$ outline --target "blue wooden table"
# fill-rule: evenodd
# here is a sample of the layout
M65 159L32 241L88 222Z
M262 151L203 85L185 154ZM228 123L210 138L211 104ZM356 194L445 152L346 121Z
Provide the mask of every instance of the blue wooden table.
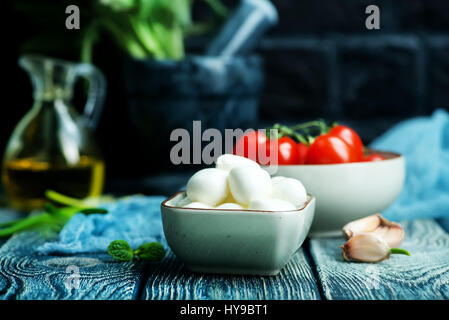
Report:
M401 246L412 253L411 257L396 255L378 264L348 263L343 261L340 247L344 242L343 237L320 239L308 239L277 277L215 275L197 274L184 269L183 265L171 252L160 262L155 263L135 262L117 262L106 254L63 256L44 256L36 254L33 248L45 241L53 240L34 232L27 232L16 235L6 240L0 240L0 299L192 299L280 299L284 300L295 299L313 300L322 299L449 299L449 235L435 220L402 221L407 237ZM71 273L74 265L78 274ZM7 216L3 215L2 220L7 220Z

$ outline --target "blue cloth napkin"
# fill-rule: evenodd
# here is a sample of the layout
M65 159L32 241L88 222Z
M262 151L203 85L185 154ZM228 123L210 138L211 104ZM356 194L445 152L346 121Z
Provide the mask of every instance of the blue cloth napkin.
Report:
M48 242L38 247L37 252L44 254L55 253L64 254L106 252L107 247L111 241L118 239L123 239L127 241L133 249L144 243L156 241L160 242L167 248L162 227L160 208L160 204L166 198L159 196L131 196L100 206L110 211L106 214L96 214L86 215L78 213L74 215L64 227L60 233L57 241L53 242Z
M406 161L406 178L404 187L399 197L383 214L388 218L396 221L419 218L449 218L449 115L445 110L439 109L430 117L419 117L401 122L372 143L371 147L382 150L393 151L403 154Z

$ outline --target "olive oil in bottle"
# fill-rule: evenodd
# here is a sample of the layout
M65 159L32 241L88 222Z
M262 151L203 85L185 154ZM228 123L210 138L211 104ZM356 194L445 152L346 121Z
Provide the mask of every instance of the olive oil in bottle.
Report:
M104 176L104 164L102 160L86 156L81 156L79 162L75 165L71 166L38 161L32 158L18 159L5 163L2 174L3 185L5 189L10 205L18 209L25 210L29 210L42 207L46 201L45 195L45 191L50 189L72 197L81 198L92 196L99 196L102 192Z
M96 128L102 108L106 86L106 81L101 71L91 64L78 63L32 54L20 56L19 65L26 70L32 79L33 89L33 103L31 108L22 118L14 128L5 150L2 163L2 180L7 199L11 206L26 211L43 207L46 201L45 190L53 190L72 197L81 198L101 195L104 177L104 163L93 133ZM79 76L87 79L90 83L84 112L80 115L71 102L74 96L74 86Z

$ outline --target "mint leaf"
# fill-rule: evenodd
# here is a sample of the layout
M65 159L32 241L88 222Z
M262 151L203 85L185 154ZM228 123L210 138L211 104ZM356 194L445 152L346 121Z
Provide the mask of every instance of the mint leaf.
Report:
M161 260L165 255L165 250L163 246L158 242L153 242L151 243L147 243L140 245L134 253L139 258L151 261Z
M113 240L109 245L107 249L108 254L112 256L115 259L123 261L129 261L133 260L134 256L143 259L151 261L161 260L165 255L165 250L163 246L157 242L147 243L140 245L134 252L130 245L124 240Z
M134 258L134 253L132 249L128 243L124 240L113 240L109 245L107 249L108 254L112 256L115 259L123 261L130 261Z

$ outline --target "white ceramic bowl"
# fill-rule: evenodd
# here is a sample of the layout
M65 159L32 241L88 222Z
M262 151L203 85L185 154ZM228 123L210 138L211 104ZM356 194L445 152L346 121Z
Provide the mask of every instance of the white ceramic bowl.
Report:
M292 256L301 246L306 237L313 219L315 206L315 198L310 195L307 203L301 209L290 211L234 210L200 209L176 207L176 203L185 196L185 192L180 192L164 201L161 205L162 219L164 232L167 242L171 249L187 268L196 272L229 274L276 275L288 262Z
M374 152L382 154L387 160L372 162L361 162L341 164L319 165L280 165L274 175L289 177L299 179L304 185L307 191L315 196L317 201L315 217L310 232L310 236L326 236L341 235L341 228L348 222L385 210L398 196L403 186L405 177L405 160L400 154L372 150L368 152Z

